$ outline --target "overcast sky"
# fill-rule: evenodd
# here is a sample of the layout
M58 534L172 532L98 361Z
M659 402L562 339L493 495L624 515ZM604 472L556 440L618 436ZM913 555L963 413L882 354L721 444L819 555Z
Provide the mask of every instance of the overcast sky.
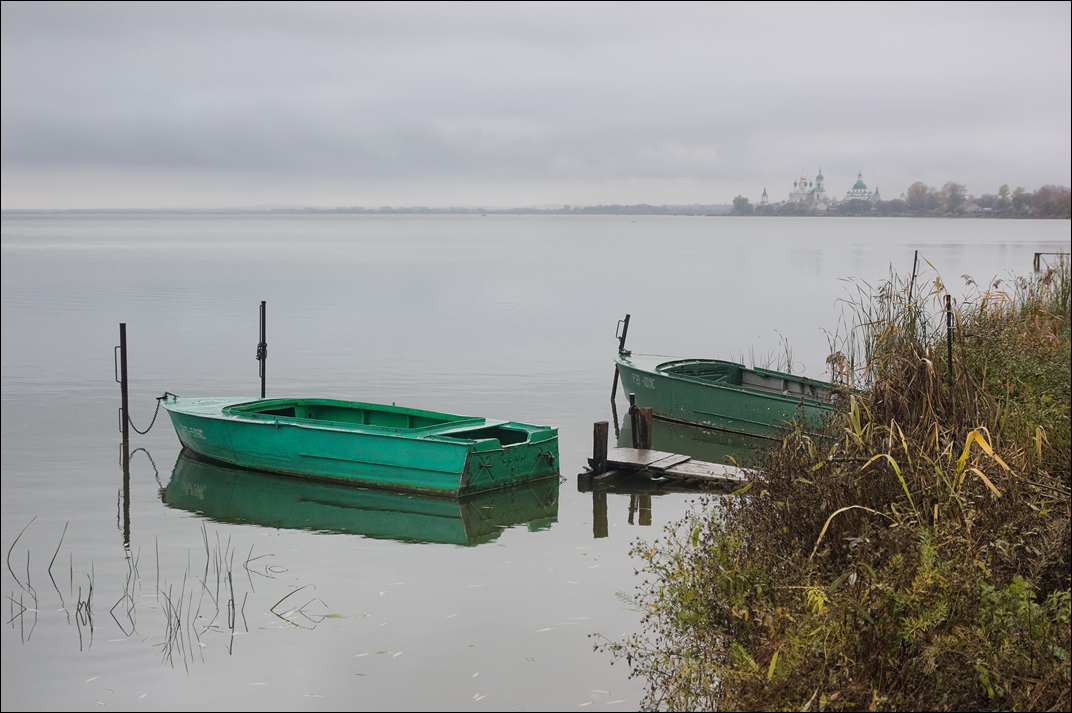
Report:
M262 206L527 206L653 203L727 203L740 193L757 202L765 186L773 200L785 199L802 170L812 178L821 165L830 193L842 197L862 170L867 183L892 199L917 179L938 187L948 179L963 182L971 193L995 192L1002 183L1033 189L1048 183L1071 184L1072 20L1069 4L876 5L871 3L581 4L84 4L2 3L2 208L121 208Z

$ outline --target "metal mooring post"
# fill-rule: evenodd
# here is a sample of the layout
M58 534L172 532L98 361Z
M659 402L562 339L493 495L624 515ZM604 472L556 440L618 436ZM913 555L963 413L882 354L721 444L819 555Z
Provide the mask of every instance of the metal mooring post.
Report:
M954 380L953 371L953 355L952 351L953 343L953 315L951 303L951 296L947 294L946 299L947 327L947 352L948 374L949 388L952 393Z
M620 355L629 353L625 350L625 346L630 318L630 314L627 314L624 319L619 321L619 331L615 334L619 339L619 346L618 351ZM611 401L614 402L619 378L619 372L616 364L612 386Z
M130 475L129 462L130 454L129 445L128 386L128 373L126 331L126 323L120 323L119 365L117 380L121 387L121 403L120 414L122 438L121 454L123 475L121 499L123 526L123 543L125 547L129 547L130 537Z
M126 331L126 323L120 323L120 344L118 348L119 352L119 374L117 380L120 384L121 388L121 414L120 414L122 438L125 450L128 446L129 438L128 395L128 377Z
M912 301L912 294L914 290L914 284L916 277L918 265L918 249L915 251L913 265L912 275L908 291L908 301L910 305Z
M259 362L259 373L261 384L260 394L261 398L265 398L266 390L266 363L267 355L266 332L266 301L261 301L259 310L260 332L260 339L258 344L256 357Z

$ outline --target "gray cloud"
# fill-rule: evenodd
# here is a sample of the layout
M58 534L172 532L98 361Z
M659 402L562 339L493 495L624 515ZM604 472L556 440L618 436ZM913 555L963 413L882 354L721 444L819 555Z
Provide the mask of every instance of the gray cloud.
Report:
M812 173L822 165L832 191L847 190L859 168L889 196L918 179L933 183L960 179L974 192L994 191L1001 184L1070 183L1070 19L1069 4L840 6L756 5L480 5L4 4L2 26L2 187L4 207L119 207L240 205L258 203L441 205L625 202L726 202L738 193L784 192L801 167Z

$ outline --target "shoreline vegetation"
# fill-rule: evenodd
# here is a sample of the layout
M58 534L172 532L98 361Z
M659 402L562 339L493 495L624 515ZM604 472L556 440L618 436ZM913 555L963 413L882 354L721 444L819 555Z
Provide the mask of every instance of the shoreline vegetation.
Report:
M917 181L899 198L887 201L858 199L838 202L828 207L788 201L782 203L754 205L744 195L735 197L729 214L737 216L894 217L1000 218L1009 219L1072 219L1072 192L1065 186L1046 185L1031 193L1020 187L1010 191L1008 184L1001 185L996 194L984 194L978 197L968 194L964 185L950 180L938 189Z
M1070 706L1070 601L1070 398L1069 261L1065 257L1043 274L978 285L966 277L971 294L951 310L955 329L950 364L944 284L933 276L929 288L894 275L874 289L864 284L849 302L828 362L845 392L845 407L815 439L789 423L783 441L766 454L758 480L729 496L704 496L657 540L633 545L642 582L627 600L643 614L640 633L596 644L648 683L642 708L657 710L999 710L1068 710Z

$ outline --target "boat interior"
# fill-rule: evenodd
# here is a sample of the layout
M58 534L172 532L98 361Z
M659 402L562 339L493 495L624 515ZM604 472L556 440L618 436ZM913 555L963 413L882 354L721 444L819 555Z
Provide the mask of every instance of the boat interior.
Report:
M723 385L736 386L785 395L802 397L819 400L827 398L831 391L806 379L797 379L792 376L764 370L753 370L736 363L714 360L690 360L669 363L658 367L660 372L694 378Z
M225 410L254 415L320 422L326 424L339 424L369 426L414 432L413 435L432 435L469 440L497 439L504 446L529 441L529 432L522 428L513 429L502 425L489 425L487 419L419 411L395 406L385 406L326 400L303 400L290 401L276 400L236 405Z

